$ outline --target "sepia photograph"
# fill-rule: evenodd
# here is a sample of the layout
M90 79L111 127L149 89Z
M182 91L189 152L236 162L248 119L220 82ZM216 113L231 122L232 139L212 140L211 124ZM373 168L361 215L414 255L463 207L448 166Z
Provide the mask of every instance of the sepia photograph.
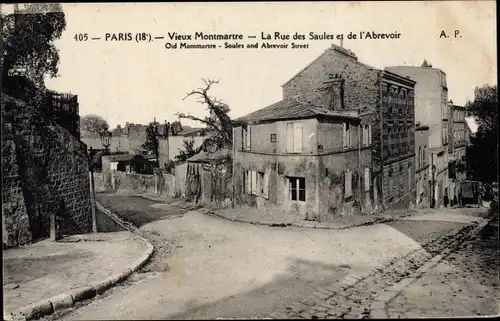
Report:
M1 90L3 319L27 321L217 319L378 319L496 317L500 314L497 36L496 1L338 1L334 2L231 2L17 3L1 4Z

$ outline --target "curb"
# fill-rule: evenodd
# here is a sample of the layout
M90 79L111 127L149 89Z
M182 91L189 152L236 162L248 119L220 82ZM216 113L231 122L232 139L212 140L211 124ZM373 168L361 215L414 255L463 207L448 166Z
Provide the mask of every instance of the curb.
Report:
M208 216L214 217L234 222L256 225L272 227L290 227L290 226L302 228L317 229L340 230L350 229L355 227L368 226L377 224L381 224L391 222L398 219L410 217L418 213L417 211L411 210L406 214L389 218L385 217L376 217L372 220L360 223L356 223L345 226L340 227L320 226L312 226L307 224L295 223L267 223L256 221L247 221L239 219L229 218L225 216L214 211L203 208L199 208L198 211Z
M437 265L454 250L448 247L441 251L441 253L436 255L421 266L410 276L402 279L388 288L383 290L382 292L375 300L372 304L372 316L375 318L399 318L396 311L391 311L392 309L388 306L389 302L398 296L406 288L423 276L426 272ZM473 223L467 226L473 226L473 227L466 235L465 239L470 236L480 231L495 218L490 218L474 227ZM460 234L460 231L451 235L454 236Z
M124 271L111 276L103 280L91 283L91 285L71 290L66 293L60 294L48 299L44 299L35 303L22 307L16 310L8 315L4 315L4 320L20 320L25 321L37 319L55 312L72 307L75 303L93 298L98 295L103 293L115 285L125 280L133 273L142 267L151 257L154 251L154 247L148 240L137 234L137 230L132 230L120 221L108 210L98 203L96 203L98 209L108 216L119 225L129 231L137 235L141 241L146 243L147 247L147 251L130 265L126 267Z
M216 212L212 210L206 209L201 206L194 205L187 207L181 205L176 207L188 210L196 210L205 215L222 219L234 222L256 225L272 227L290 227L290 226L302 228L318 229L341 230L364 226L387 223L395 220L412 216L418 213L418 211L413 209L408 210L408 213L403 215L388 218L386 217L376 217L372 220L360 223L351 224L346 226L339 227L321 226L312 226L307 224L295 223L268 223L257 221L249 221L238 219L230 218ZM148 195L139 195L142 197L153 201L160 202L165 202L160 199L156 199Z

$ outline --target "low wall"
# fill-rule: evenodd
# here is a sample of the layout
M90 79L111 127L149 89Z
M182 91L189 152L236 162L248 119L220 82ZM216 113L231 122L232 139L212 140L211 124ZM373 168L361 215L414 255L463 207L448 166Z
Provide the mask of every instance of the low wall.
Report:
M155 184L156 185L155 192L156 195L161 195L169 197L171 197L175 196L175 183L176 179L175 175L171 174L168 173L163 170L159 169L157 169L154 174Z
M155 179L154 175L144 174L127 173L119 171L103 171L100 173L95 173L94 182L96 191L122 191L138 193L155 193Z
M129 174L119 171L102 171L104 172L94 174L94 182L96 192L130 192L140 194L146 193L171 197L175 196L175 191L176 177L161 170L155 170L155 173L151 175L147 174L137 174L133 173Z

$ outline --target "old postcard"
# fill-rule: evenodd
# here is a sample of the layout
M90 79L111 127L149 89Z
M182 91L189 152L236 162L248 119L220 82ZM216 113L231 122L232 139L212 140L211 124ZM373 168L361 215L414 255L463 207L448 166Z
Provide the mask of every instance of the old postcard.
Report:
M284 319L410 318L498 316L499 312L498 179L498 124L496 10L495 1L403 1L395 2L340 2L126 3L1 4L2 37L2 207L4 320Z

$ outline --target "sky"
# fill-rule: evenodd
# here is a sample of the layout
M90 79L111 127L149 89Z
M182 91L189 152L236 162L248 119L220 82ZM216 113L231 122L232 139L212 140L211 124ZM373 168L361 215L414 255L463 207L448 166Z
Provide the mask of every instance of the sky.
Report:
M233 119L274 103L282 98L282 85L334 43L339 44L340 40L306 40L301 42L309 45L309 49L165 49L168 33L192 34L196 32L215 33L239 33L244 35L243 44L261 42L261 33L324 33L343 34L373 31L383 33L401 32L400 39L343 39L343 46L355 52L361 62L379 68L398 65L420 65L424 59L447 74L449 97L456 104L461 105L473 99L474 87L486 84L496 84L496 10L494 1L429 1L425 2L245 3L106 3L62 4L68 26L55 46L60 50L59 78L47 79L47 88L77 94L80 102L80 115L97 114L105 118L112 127L126 122L146 124L156 118L159 122L175 120L177 111L203 117L206 113L205 107L192 98L183 99L187 92L203 86L202 78L218 79L220 83L212 87L211 94L221 99L230 106ZM105 33L121 33L145 33L166 38L148 43L104 41ZM90 37L101 37L102 40L76 41L77 34L86 34ZM461 38L453 38L453 30L459 30ZM443 29L451 38L438 37ZM255 35L258 39L247 39L247 35ZM182 121L187 125L198 125L192 122ZM286 41L271 41L277 44ZM224 41L214 42L223 45Z

